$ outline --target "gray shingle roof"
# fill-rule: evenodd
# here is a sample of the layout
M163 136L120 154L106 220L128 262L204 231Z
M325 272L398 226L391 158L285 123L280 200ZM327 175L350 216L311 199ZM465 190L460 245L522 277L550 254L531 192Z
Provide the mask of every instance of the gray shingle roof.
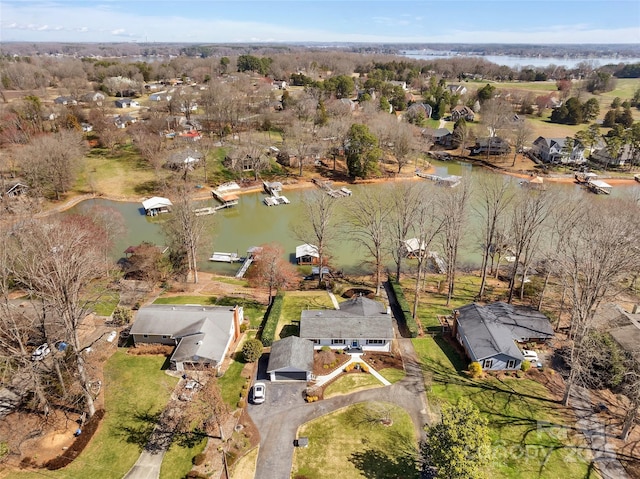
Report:
M267 370L268 373L286 368L294 368L303 371L313 371L313 359L314 347L312 342L295 336L289 336L272 344Z
M514 341L522 341L526 339L547 339L552 337L554 333L548 318L539 312L528 308L519 308L503 302L498 302L484 306L474 303L462 307L457 310L459 314L457 321L466 339L472 360L477 361L502 353L517 359L522 359L522 355Z
M131 329L131 335L165 335L180 341L172 356L172 360L180 362L193 360L194 356L215 361L221 361L226 346L229 340L234 316L233 308L226 306L213 307L189 305L152 305L141 308Z
M303 310L301 316L300 337L308 339L394 339L392 316L387 314L383 304L364 297L356 297L340 304L340 310Z

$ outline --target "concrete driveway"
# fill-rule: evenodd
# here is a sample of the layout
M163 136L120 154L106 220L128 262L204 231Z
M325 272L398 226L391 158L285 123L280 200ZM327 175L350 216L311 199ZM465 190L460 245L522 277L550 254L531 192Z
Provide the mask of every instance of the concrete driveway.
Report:
M392 403L406 410L411 417L418 437L424 438L424 426L427 421L427 406L423 375L410 339L400 339L399 344L405 363L406 377L401 381L390 386L362 391L348 395L340 396L308 404L304 402L303 395L306 383L272 383L265 381L267 388L265 404L257 405L248 405L248 411L261 435L260 448L255 477L261 479L290 479L296 434L300 425L344 407L361 402L370 401L384 401Z

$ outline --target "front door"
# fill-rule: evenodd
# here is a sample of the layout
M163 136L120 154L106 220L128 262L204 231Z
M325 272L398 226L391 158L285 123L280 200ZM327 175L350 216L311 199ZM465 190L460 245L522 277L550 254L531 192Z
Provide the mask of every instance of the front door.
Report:
M357 340L353 340L351 344L351 347L356 348L360 347L359 346L359 345Z

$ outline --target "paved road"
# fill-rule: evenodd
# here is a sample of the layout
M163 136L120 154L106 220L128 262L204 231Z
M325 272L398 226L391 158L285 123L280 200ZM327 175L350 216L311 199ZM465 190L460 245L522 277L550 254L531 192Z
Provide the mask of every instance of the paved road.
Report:
M303 394L306 384L286 383L267 383L267 402L258 406L249 405L249 414L260 431L261 441L255 477L261 479L290 479L294 447L293 443L299 426L311 420L352 404L368 401L385 401L400 406L408 412L412 419L417 435L421 438L425 437L423 427L427 420L426 409L427 405L422 372L410 339L399 339L399 346L405 362L406 378L390 386L362 391L309 404L304 403Z

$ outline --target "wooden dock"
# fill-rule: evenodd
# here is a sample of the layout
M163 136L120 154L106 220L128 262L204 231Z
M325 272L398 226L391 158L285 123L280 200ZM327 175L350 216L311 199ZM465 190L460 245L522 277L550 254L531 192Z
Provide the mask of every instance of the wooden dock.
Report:
M331 180L321 180L317 178L313 178L312 181L316 185L323 190L330 196L334 198L339 198L352 196L352 191L346 187L342 187L338 189L334 189Z
M612 186L609 184L601 180L591 180L585 184L588 189L593 192L597 194L610 194L612 190Z
M268 206L278 206L284 204L290 204L290 200L284 196L280 195L276 196L269 196L264 198L263 202Z
M219 209L231 207L238 204L239 198L235 192L239 191L240 187L237 183L233 182L229 182L218 186L217 188L211 191L213 197L217 200L222 203L222 207L216 207Z
M441 186L450 187L456 187L460 185L463 177L453 175L445 176L441 176L428 174L423 172L419 169L416 170L416 175L422 178L427 180L432 181Z
M218 252L214 252L208 261L221 262L225 262L230 263L242 261L245 258L242 258L235 253Z

